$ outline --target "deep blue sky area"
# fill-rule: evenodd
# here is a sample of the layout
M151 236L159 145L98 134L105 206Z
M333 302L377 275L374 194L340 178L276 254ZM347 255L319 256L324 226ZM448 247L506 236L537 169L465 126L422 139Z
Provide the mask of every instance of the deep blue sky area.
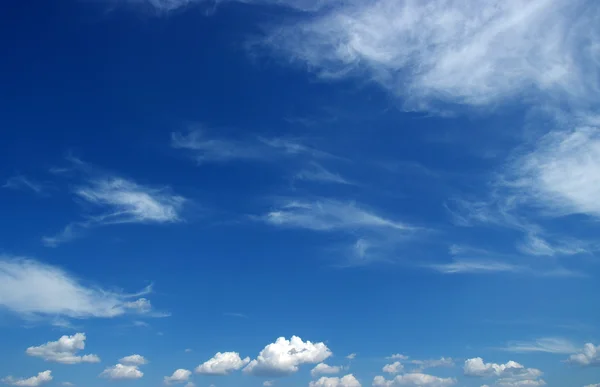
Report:
M7 1L0 4L0 349L0 381L13 386L105 386L108 382L134 386L437 387L596 387L600 381L598 218L600 214L600 133L597 96L600 91L600 6L591 0L488 1L326 0L109 0Z

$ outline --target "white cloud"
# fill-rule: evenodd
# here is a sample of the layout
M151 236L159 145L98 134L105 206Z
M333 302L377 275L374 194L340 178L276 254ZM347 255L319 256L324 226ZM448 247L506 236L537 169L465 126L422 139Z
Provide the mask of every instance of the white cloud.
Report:
M294 373L298 371L300 365L305 364L312 364L319 363L330 357L332 353L323 342L313 343L309 341L304 342L300 337L292 336L290 341L283 337L278 338L275 343L268 344L260 353L257 358L253 360L244 368L244 372L256 375L282 375Z
M557 216L573 214L583 214L595 217L600 217L600 204L596 199L600 192L600 176L597 172L600 168L600 130L592 127L584 127L569 131L553 131L546 135L536 142L534 149L522 155L508 167L508 187L520 201L542 209L546 215ZM538 248L543 253L549 249ZM567 252L572 249L567 246ZM551 251L547 255L553 255Z
M312 158L336 158L325 152L315 149L303 144L299 140L283 138L249 138L237 140L223 137L220 138L209 136L202 130L194 130L186 133L177 132L171 133L171 146L176 149L180 149L189 153L198 164L211 163L224 163L234 161L273 161L285 156L308 156Z
M196 373L210 375L226 375L232 372L240 369L249 363L250 359L246 356L243 360L237 352L223 352L225 353L217 352L215 356L197 367L195 370Z
M386 364L381 371L391 374L396 374L401 372L405 369L404 368L403 364L398 361L395 362L390 364Z
M453 358L448 358L442 357L439 359L417 360L412 360L410 363L419 367L414 371L422 371L429 368L444 367L453 367L455 364Z
M325 231L345 229L376 228L388 229L406 232L416 230L416 228L406 224L388 219L366 210L359 207L355 204L350 202L342 202L334 200L323 200L314 202L298 201L290 201L278 209L270 212L263 216L264 220L272 225L289 227L304 228L319 231Z
M600 387L600 383L598 384L590 384L583 387Z
M391 380L387 380L382 376L375 376L373 383L373 387L387 387L406 386L439 387L445 387L454 385L456 383L456 379L452 378L442 378L426 374L418 373L407 373L409 374L399 375Z
M123 364L130 365L134 365L138 366L140 365L144 365L148 363L147 359L145 357L138 354L132 354L134 355L127 356L120 359L119 362Z
M29 259L0 256L0 305L18 314L25 316L33 315L50 317L61 316L75 318L106 317L113 317L133 312L125 306L131 298L150 292L150 287L136 295L131 295L107 291L96 287L89 287L82 284L78 279L59 268Z
M318 363L311 371L311 376L315 377L319 375L332 374L336 374L340 372L341 371L341 367L337 366L331 366L324 363Z
M184 369L176 369L178 370L174 371L172 375L167 377L166 375L164 378L164 383L168 385L168 384L177 383L183 383L188 381L192 373L191 371Z
M391 356L387 357L387 359L392 360L406 360L410 357L402 354L396 353L398 354L392 354Z
M168 187L156 188L146 187L125 179L116 177L103 178L91 180L89 184L80 187L74 192L78 197L106 211L94 217L95 220L103 224L130 223L169 223L181 221L180 213L186 198L170 193Z
M32 180L21 175L20 175L9 178L6 182L2 187L17 190L22 190L24 189L32 191L37 194L42 194L45 187L40 183Z
M299 172L295 175L295 179L300 180L319 182L325 183L344 184L349 185L354 183L347 180L340 175L336 173L330 171L326 169L318 163L312 162L309 169L304 169Z
M270 387L274 385L274 381L268 380L264 382L263 381L263 386L266 387Z
M472 273L484 273L507 272L518 272L523 271L522 267L505 262L486 259L462 259L454 259L452 262L443 264L432 264L428 266L432 269L447 274Z
M196 386L193 382L189 381L191 382L187 382L185 386L186 387L196 387ZM214 387L216 386L212 385L210 386Z
M2 378L2 382L10 385L22 387L36 387L53 380L50 369L45 371L41 372L36 376L28 378L24 378L18 379L10 376L3 379Z
M465 360L464 369L464 374L468 376L481 377L497 377L496 385L507 387L530 386L541 386L545 385L545 380L539 379L543 374L540 370L533 368L526 368L522 365L514 361L510 361L504 364L488 363L484 363L482 358L474 358Z
M600 366L600 346L596 346L591 343L586 343L583 348L577 353L570 356L568 360L569 363L586 367L587 366Z
M361 387L360 383L351 373L340 378L336 377L322 377L316 381L312 381L309 383L309 387Z
M134 365L124 365L119 363L111 367L106 368L98 377L106 378L112 380L117 380L138 379L143 377L143 372L138 369L138 366Z
M355 359L357 355L356 353L352 353L348 355L347 354L346 359L351 360Z
M77 333L71 336L63 336L59 338L59 340L47 343L36 347L34 346L27 348L26 352L29 356L40 357L47 361L55 362L65 364L92 363L96 363L100 362L100 358L96 355L90 354L80 356L76 355L77 352L84 349L86 337L84 333Z
M511 342L503 349L510 352L524 353L529 352L543 352L561 354L568 354L577 352L577 348L570 341L560 338L551 338L542 338L531 341L519 341Z
M69 382L63 382L60 384L66 387L73 387L74 385L73 383Z
M262 44L329 79L351 76L364 76L407 100L408 108L427 109L437 101L481 106L512 98L539 97L541 93L548 98L565 98L574 103L585 105L593 102L598 89L598 63L600 55L597 45L599 30L593 12L585 12L586 1L548 0L499 0L475 3L453 0L412 1L408 0L377 0L366 2L356 0L334 5L329 11L305 18L294 24L273 28Z

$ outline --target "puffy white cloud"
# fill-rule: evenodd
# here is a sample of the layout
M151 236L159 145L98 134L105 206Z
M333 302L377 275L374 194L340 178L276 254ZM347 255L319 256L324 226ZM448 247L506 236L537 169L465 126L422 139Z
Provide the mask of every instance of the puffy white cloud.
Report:
M324 363L318 363L311 371L311 375L314 377L319 375L330 374L336 374L340 372L341 371L341 367L337 366L331 366Z
M452 378L443 378L421 373L406 373L408 374L399 375L391 380L387 380L382 376L375 376L373 383L373 387L386 387L407 386L438 387L445 387L454 385L456 383L456 379Z
M596 346L591 343L586 343L583 348L579 353L574 354L569 357L568 362L572 364L583 366L600 366L600 346Z
M137 294L130 295L108 291L100 288L85 286L75 277L55 266L48 265L31 259L15 258L0 255L0 305L16 313L23 315L39 315L49 317L62 316L76 318L105 317L113 317L128 313L137 312L126 306L131 299L150 292L150 286Z
M106 369L98 376L112 380L138 379L143 377L143 372L138 369L138 366L134 365L125 365L120 363Z
M36 387L53 380L53 377L50 370L45 371L41 372L36 376L28 378L23 378L19 379L11 376L2 379L2 382L10 385L22 387Z
M292 336L290 341L283 337L278 338L275 343L268 344L260 353L257 358L253 360L244 368L244 372L256 375L281 375L290 374L298 371L298 367L303 364L313 364L321 362L328 358L332 354L328 347L322 342L317 343L313 343L309 341L304 342L300 337Z
M184 369L178 369L170 376L165 376L164 379L164 383L166 384L179 383L183 383L188 381L192 373L191 371Z
M390 364L386 364L381 371L392 374L396 374L401 372L405 369L402 363L398 361L395 362Z
M214 375L226 375L232 372L240 369L249 363L250 359L246 356L243 360L237 352L223 352L225 353L217 352L215 356L197 367L194 372L201 374Z
M540 97L562 99L583 105L594 103L594 96L598 91L598 64L600 53L596 44L600 31L594 12L586 12L586 0L498 0L482 2L447 0L414 1L410 0L376 0L367 2L355 0L333 6L329 11L301 19L295 24L275 27L262 43L276 52L315 71L323 78L333 79L362 75L405 99L410 109L428 109L437 101L481 106L512 98Z
M312 381L309 383L309 387L361 387L360 383L351 373L340 378L336 377L322 377L316 381Z
M26 352L29 356L40 357L47 361L55 362L65 364L92 363L96 363L100 362L100 358L96 355L90 354L80 356L76 355L77 352L84 349L86 337L84 333L77 333L71 336L63 336L59 338L59 340L51 342L38 346L34 346L27 348Z
M484 363L482 358L474 358L465 360L464 370L464 374L468 376L483 377L495 377L499 378L496 382L497 386L509 387L532 386L542 386L546 384L544 380L538 378L543 374L540 370L533 368L526 368L522 365L514 361L510 361L504 364L488 363Z
M119 362L123 364L132 365L137 365L135 366L143 365L148 363L147 359L143 356L138 354L132 354L134 355L127 356L120 359Z

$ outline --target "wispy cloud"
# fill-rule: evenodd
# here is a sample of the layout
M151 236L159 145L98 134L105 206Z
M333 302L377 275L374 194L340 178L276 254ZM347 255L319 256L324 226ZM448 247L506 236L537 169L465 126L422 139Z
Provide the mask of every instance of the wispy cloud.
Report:
M354 184L338 174L330 171L325 168L321 165L315 162L311 162L308 169L306 168L297 173L294 177L297 180L301 180L317 182L350 185Z
M42 241L46 246L55 247L62 243L70 241L81 235L85 230L96 226L105 225L130 223L145 224L164 224L181 222L183 209L188 200L182 196L176 194L167 186L157 187L145 186L128 179L107 173L98 171L89 165L75 159L73 163L84 175L84 182L77 185L73 191L75 198L87 204L94 210L82 220L69 223L63 230L55 235L42 237Z
M2 187L4 188L18 190L27 190L32 191L37 194L43 194L46 188L45 184L35 181L22 175L20 175L9 178L6 182Z
M469 2L434 0L430 1L388 0L350 1L335 5L329 11L305 18L294 24L274 27L260 43L287 58L305 65L323 78L334 79L356 76L371 79L406 100L408 108L429 110L436 101L480 106L504 101L511 98L565 98L574 103L584 105L592 102L598 90L598 80L596 43L600 30L592 12L585 12L589 4L585 1L516 0L479 3L475 6Z
M47 318L51 320L59 316L67 318L89 318L93 317L108 318L126 314L147 314L148 310L131 309L128 305L135 299L150 292L150 287L136 294L121 293L85 285L78 279L60 268L29 259L2 256L0 260L0 306L26 318Z
M304 144L300 139L286 138L251 137L240 139L235 139L224 137L219 137L209 134L207 130L198 129L186 132L175 132L171 134L171 147L185 151L200 164L209 163L223 163L235 161L259 161L266 162L279 160L283 157L295 157L304 156L310 158L336 158L334 156Z
M569 354L577 352L576 346L568 340L561 338L550 337L546 338L541 338L531 341L517 341L511 342L505 347L500 349L505 351L518 353L541 352L561 354Z
M523 268L508 263L490 260L460 259L455 259L451 262L442 264L433 264L429 265L430 268L445 274L474 273L484 273L507 272L519 272L523 271Z

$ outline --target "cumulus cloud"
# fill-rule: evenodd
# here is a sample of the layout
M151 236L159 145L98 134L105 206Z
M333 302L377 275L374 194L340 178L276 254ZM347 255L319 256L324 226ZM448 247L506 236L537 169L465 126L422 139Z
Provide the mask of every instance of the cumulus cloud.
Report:
M311 370L311 374L314 378L315 377L319 375L330 374L336 374L340 372L342 368L338 366L331 366L324 363L319 363Z
M305 65L323 78L334 79L352 76L364 76L405 99L409 108L427 109L436 101L482 106L513 98L552 96L584 105L592 102L597 90L599 49L593 42L597 41L600 29L595 21L593 10L586 13L586 1L524 0L473 2L438 0L422 1L400 0L379 0L364 2L355 0L346 2L311 18L304 18L295 24L273 28L261 43L297 63Z
M151 287L147 288L137 294L127 294L108 291L100 288L86 286L77 278L57 267L29 259L0 256L0 305L18 314L25 316L39 316L52 317L61 316L75 318L103 317L107 318L137 312L127 307L131 299L151 292Z
M404 368L403 364L398 361L395 362L390 364L386 364L381 371L392 374L396 374L401 372L405 369Z
M397 376L391 380L387 380L382 376L376 376L373 381L373 387L385 387L408 386L437 387L445 387L454 385L456 383L456 379L452 378L443 378L421 373L409 373Z
M585 367L590 366L600 366L600 346L596 346L591 343L587 343L578 353L571 355L567 361L572 364L581 366Z
M402 354L396 353L398 354L392 354L391 356L387 357L387 359L392 360L406 360L410 357Z
M543 379L538 379L544 374L540 370L533 368L526 368L522 365L514 361L510 361L504 364L490 363L484 363L483 358L474 358L465 360L464 369L464 374L468 376L477 377L497 377L496 385L505 387L528 386L542 386L546 384Z
M44 360L54 362L65 364L94 363L100 362L100 358L96 355L92 354L78 356L76 353L85 348L85 343L86 337L84 333L76 333L75 335L69 336L62 336L56 341L48 342L45 344L38 346L34 346L27 348L26 353L30 356L43 358Z
M164 379L164 383L168 385L170 384L177 383L183 383L188 381L190 376L191 376L191 371L184 369L178 369L170 376L165 376Z
M195 370L196 373L210 375L226 375L232 372L240 369L249 363L250 359L246 356L243 360L237 352L223 352L225 353L217 352L215 356L197 367Z
M113 366L106 368L98 377L114 380L123 380L138 379L143 377L143 372L139 370L138 365L125 365L120 363Z
M140 366L138 365L144 365L148 363L147 359L145 357L138 354L132 354L134 355L127 356L120 359L119 362L123 364Z
M28 378L15 378L11 376L5 377L7 378L2 379L2 382L10 385L22 387L36 387L53 380L53 377L50 370L45 371L41 372L36 376Z
M244 368L244 372L255 375L284 375L294 373L298 371L300 365L319 363L330 357L332 353L323 342L313 343L309 341L304 342L300 337L292 336L290 341L283 337L278 338L275 342L268 345L260 352L256 359L253 360Z
M312 381L309 383L309 387L361 387L360 383L351 373L340 378L336 377L322 377L316 381Z

